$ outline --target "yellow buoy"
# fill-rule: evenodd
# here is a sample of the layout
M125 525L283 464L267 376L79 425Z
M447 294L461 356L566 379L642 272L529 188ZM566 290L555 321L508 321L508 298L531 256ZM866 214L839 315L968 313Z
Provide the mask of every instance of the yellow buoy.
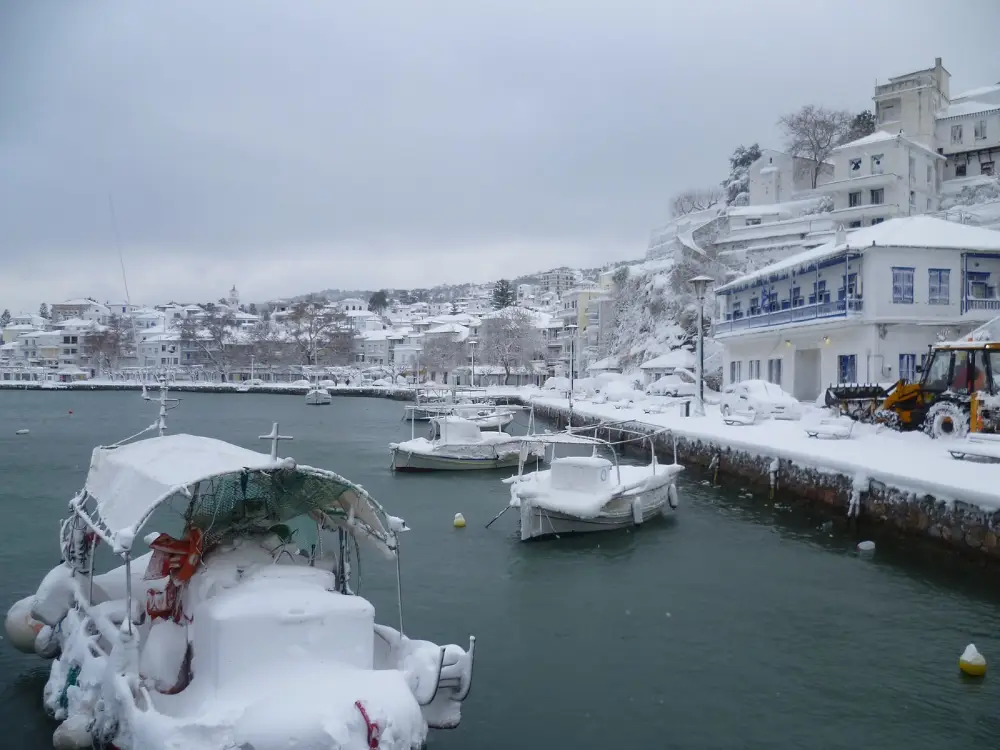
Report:
M960 670L965 674L970 676L979 677L984 676L986 672L986 661L973 644L969 644L960 657L959 664Z
M454 519L453 524L455 528L464 528L466 525L466 521L464 517L461 513L456 513Z

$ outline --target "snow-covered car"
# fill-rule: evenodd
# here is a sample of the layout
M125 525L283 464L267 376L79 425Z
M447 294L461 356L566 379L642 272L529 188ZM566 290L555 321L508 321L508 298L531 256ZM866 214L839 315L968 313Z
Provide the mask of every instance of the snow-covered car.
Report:
M761 417L771 417L778 419L799 420L802 415L802 407L796 399L776 385L763 380L748 380L727 386L723 391L720 403L720 410L725 417L735 413L746 413L751 410Z
M646 393L650 395L661 395L677 397L686 396L695 396L697 391L696 384L683 376L675 373L662 376L647 387Z

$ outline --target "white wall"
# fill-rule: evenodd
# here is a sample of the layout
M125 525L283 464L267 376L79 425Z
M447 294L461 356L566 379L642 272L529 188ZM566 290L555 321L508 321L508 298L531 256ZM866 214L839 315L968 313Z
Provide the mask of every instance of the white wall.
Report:
M870 144L837 150L834 155L836 184L830 187L835 210L849 209L849 193L861 191L861 205L871 205L871 189L884 189L884 205L897 207L897 215L921 214L938 209L937 187L938 173L943 167L940 159L902 139L891 139ZM871 178L879 172L872 160L881 155L880 161L883 179ZM853 171L851 161L861 159L860 169ZM911 190L914 194L912 204L910 198Z

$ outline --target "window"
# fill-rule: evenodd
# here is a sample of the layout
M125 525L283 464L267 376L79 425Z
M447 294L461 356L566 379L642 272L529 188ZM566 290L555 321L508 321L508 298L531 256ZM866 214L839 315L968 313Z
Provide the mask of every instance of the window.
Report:
M873 218L871 221L871 225L873 226L881 223L885 221L884 217L876 217L878 218Z
M930 164L926 166L926 182L929 186L933 181L933 168Z
M914 300L914 268L910 267L892 267L892 281L893 303L912 304Z
M963 126L960 124L956 124L951 127L951 143L956 144L961 144L963 139Z
M916 161L914 155L910 154L908 158L908 168L909 180L912 184L916 179Z
M872 189L870 192L870 203L873 205L879 205L884 203L884 188L880 188L876 189Z
M851 172L859 172L861 167L861 158L853 158L849 160L849 164Z
M741 361L730 361L730 383L737 383L742 380L741 373Z
M763 222L761 218L748 218L746 221L746 226L754 226L759 225Z
M993 176L995 173L995 161L990 161L988 162L982 162L980 165L982 175Z
M855 192L850 192L848 196L849 202L849 207L856 207L861 205L861 194L860 190Z
M967 164L957 164L955 168L955 173L956 177L965 177L967 174Z
M926 201L926 211L929 212L932 210L932 202L931 198L927 198Z
M782 360L778 358L768 360L768 381L779 386L781 385L782 367Z
M929 304L938 305L945 305L950 304L950 269L929 269L929 293L928 300Z
M856 355L852 354L850 355L838 355L838 383L842 384L847 383L857 383Z
M883 154L879 154L871 156L871 174L883 174L882 159L883 161Z
M760 379L760 366L761 362L758 358L758 360L749 360L749 379L753 380Z
M912 189L909 193L909 205L911 209L916 209L916 193Z
M977 141L986 140L986 125L987 121L984 119L976 121L974 128L974 139Z
M916 373L916 354L899 354L899 377L912 383L915 379Z
M855 221L850 222L849 227L852 228L859 228L863 225L861 220L857 220Z
M967 288L966 297L972 299L983 299L992 298L996 288L989 286L989 280L990 274L987 272L973 272L971 271L966 274L967 282Z

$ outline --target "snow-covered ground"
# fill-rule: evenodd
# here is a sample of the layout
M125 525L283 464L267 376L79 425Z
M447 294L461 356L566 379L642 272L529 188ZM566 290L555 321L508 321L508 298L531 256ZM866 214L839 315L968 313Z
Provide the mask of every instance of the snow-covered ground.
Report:
M580 424L585 416L598 420L630 420L657 428L668 427L679 437L697 439L756 454L790 460L797 465L878 481L918 495L929 494L940 500L960 500L988 510L1000 510L1000 465L957 460L950 455L944 442L932 439L920 432L900 433L870 425L856 424L848 439L808 438L804 427L830 417L827 410L807 405L801 421L764 420L755 424L740 426L726 425L717 406L708 404L705 417L683 417L680 408L668 408L662 413L647 413L652 404L664 405L671 400L650 398L636 392L632 403L596 403L592 400L574 399L574 422ZM556 391L533 388L495 388L490 393L497 395L516 395L537 405L566 409L569 399Z

